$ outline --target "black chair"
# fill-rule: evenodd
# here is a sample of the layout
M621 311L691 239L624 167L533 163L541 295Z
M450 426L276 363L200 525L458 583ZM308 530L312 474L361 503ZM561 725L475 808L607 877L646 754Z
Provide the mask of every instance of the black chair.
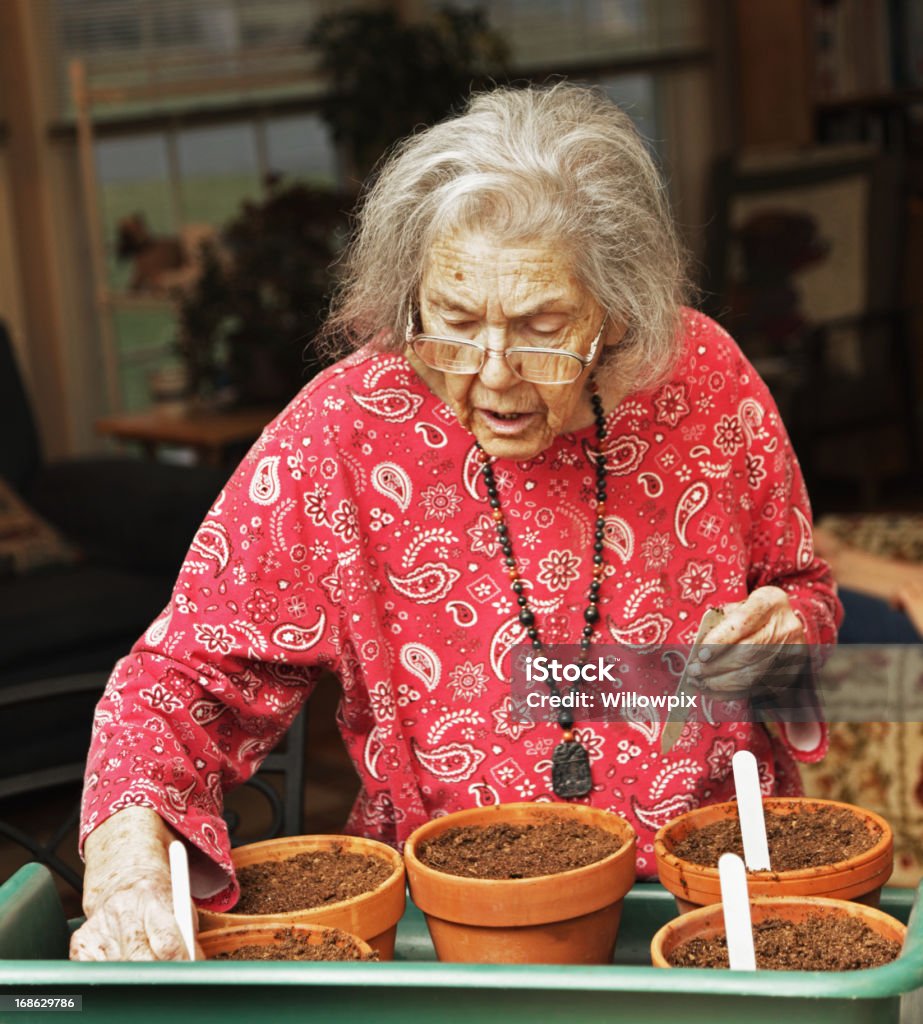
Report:
M79 893L82 888L82 875L61 856L62 845L75 840L80 808L79 796L74 792L83 779L86 757L55 756L56 748L46 737L39 737L46 749L43 767L3 775L0 779L0 835L29 853L33 860L45 864ZM304 747L307 712L305 708L297 717L277 750L268 755L257 774L242 787L259 795L269 811L269 822L259 833L249 829L244 840L238 834L243 823L240 813L233 808L235 799L232 793L224 814L234 845L287 835L297 835L303 831ZM97 672L7 687L0 691L0 721L24 709L78 695L88 696L95 701L105 681ZM16 812L4 814L4 810L24 796L37 797L67 787L73 793L62 804L68 808L52 825L45 824L40 833L29 832L16 823ZM60 808L63 801L57 800L53 806Z
M54 868L73 885L80 881L56 853L76 818L62 822L50 842L43 842L17 828L4 813L12 800L82 780L93 712L111 669L167 604L177 571L193 536L228 474L219 468L177 466L122 457L80 457L52 462L43 460L36 423L7 329L0 323L0 478L80 551L80 560L22 575L0 575L0 833ZM270 754L263 772L252 784L270 804L269 834L301 832L304 717L300 716L279 753ZM271 771L283 772L282 797L267 780Z

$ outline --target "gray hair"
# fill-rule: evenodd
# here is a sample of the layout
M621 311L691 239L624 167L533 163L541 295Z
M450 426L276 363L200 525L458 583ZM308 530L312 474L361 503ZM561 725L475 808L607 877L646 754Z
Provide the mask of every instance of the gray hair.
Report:
M354 234L342 260L340 284L321 338L335 350L353 349L375 337L378 348L401 350L408 316L415 306L429 251L436 240L455 231L487 232L501 243L536 241L562 248L569 254L574 275L616 322L627 326L622 343L604 351L606 373L618 373L620 385L634 391L660 382L674 365L680 347L679 318L687 287L685 254L676 234L664 184L646 146L629 117L597 89L559 83L549 87L505 88L473 95L464 113L407 138L392 151L361 201Z

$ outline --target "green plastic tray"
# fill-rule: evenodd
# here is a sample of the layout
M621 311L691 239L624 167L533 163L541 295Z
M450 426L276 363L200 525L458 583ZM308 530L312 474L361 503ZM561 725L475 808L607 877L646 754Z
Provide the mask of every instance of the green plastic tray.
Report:
M649 941L656 929L676 915L672 896L656 885L637 885L626 898L615 965L602 967L471 965L437 963L421 913L410 905L399 927L395 962L382 964L226 963L142 963L80 964L65 961L69 930L48 869L31 863L0 888L0 994L82 995L83 1011L76 1021L174 1021L217 1022L256 1021L467 1022L629 1022L687 1024L721 1021L774 1024L791 1021L882 1024L900 1020L908 1024L923 1023L923 914L917 910L922 890L885 889L881 908L910 924L904 955L892 964L861 972L742 972L699 970L658 970L649 966ZM62 1012L0 1011L0 1023L62 1019Z

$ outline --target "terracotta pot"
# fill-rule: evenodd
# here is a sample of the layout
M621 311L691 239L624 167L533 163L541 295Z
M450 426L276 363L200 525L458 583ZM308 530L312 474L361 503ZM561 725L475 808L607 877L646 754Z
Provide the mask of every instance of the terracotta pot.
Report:
M856 806L835 801L806 798L764 798L763 805L767 814L809 813L815 808L832 807L848 810L871 832L881 829L881 835L870 850L844 861L797 870L748 873L748 885L751 896L819 896L856 901L878 907L881 888L890 876L893 868L893 836L889 824L878 815ZM674 896L681 913L709 904L721 902L718 867L706 867L679 858L673 852L674 847L695 830L720 820L737 817L737 803L732 801L703 807L679 816L657 831L654 847L660 881Z
M335 944L339 947L355 946L363 956L368 957L372 952L371 947L357 936L327 926L303 924L277 924L268 925L264 924L252 924L220 928L200 933L199 942L207 959L213 959L218 953L230 953L244 946L273 946L277 941L275 937L280 928L290 928L297 933L305 936L310 944L315 945L322 943L329 933L334 932L338 937Z
M635 834L628 822L615 814L581 805L538 803L517 803L466 810L435 819L417 829L408 839L404 853L412 899L424 913L439 960L485 963L561 963L604 964L612 960L624 897L635 880ZM562 817L601 828L618 836L622 848L597 863L558 874L511 880L475 879L448 874L424 865L416 855L421 843L439 836L450 828L504 823L535 824Z
M853 901L816 897L757 897L750 900L751 920L754 925L768 919L781 919L799 922L816 913L830 913L845 917L857 917L883 938L903 944L907 929L901 922L877 909ZM654 936L651 943L651 959L654 967L671 967L667 959L677 947L694 938L708 939L725 933L722 904L711 904L684 914L663 926Z
M374 890L346 900L320 907L275 914L246 914L199 911L199 931L251 924L280 926L296 923L310 923L330 926L358 936L379 952L381 960L393 959L397 923L403 914L405 903L405 873L401 856L391 847L373 840L341 835L316 835L282 838L246 845L231 851L236 870L258 863L286 860L303 852L341 848L346 852L376 856L392 865L392 874Z

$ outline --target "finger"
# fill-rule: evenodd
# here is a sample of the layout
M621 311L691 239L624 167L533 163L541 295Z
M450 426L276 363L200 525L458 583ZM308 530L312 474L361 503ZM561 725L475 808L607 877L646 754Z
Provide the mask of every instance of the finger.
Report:
M728 699L746 696L761 680L771 668L773 660L766 647L760 647L762 654L748 650L742 651L734 647L717 662L704 665L697 684L702 691ZM747 648L760 645L746 645Z
M118 947L109 935L101 931L88 922L73 934L70 944L70 956L72 960L88 962L115 961L120 959Z
M155 903L149 903L145 909L144 924L147 943L154 959L176 961L189 959L188 952L172 910Z
M810 653L806 646L801 644L764 644L745 643L723 646L720 659L701 664L696 684L701 690L731 700L730 693L738 697L755 690L774 693L787 689L798 680L810 658Z
M723 653L715 645L772 644L801 643L805 638L803 626L791 607L785 592L775 587L763 587L753 592L746 601L732 608L721 623L712 630L705 638L711 649L711 658Z

